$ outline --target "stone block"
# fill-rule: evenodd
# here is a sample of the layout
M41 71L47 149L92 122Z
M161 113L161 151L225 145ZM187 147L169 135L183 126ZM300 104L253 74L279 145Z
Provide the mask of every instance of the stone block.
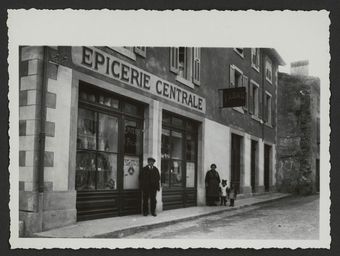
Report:
M76 219L77 213L76 209L74 208L75 209L61 210L44 211L43 216L43 220L42 227L43 231L55 228L60 227L71 225L76 223Z
M28 91L26 90L24 91L20 91L19 94L19 106L26 106L28 101Z
M29 62L28 60L26 61L21 61L19 65L19 77L27 76L28 74L28 70Z
M49 79L57 80L58 72L58 65L53 63L51 63L49 62L47 66L47 75Z
M21 106L19 109L19 120L23 120L36 119L36 105L31 105L29 106Z
M28 64L28 75L35 75L42 74L43 65L43 61L38 59L32 59L34 60L30 60Z
M19 191L24 191L25 187L25 182L23 181L19 181Z
M34 233L41 232L42 230L42 216L40 213L36 212L30 212L20 211L19 214L19 220L24 222L25 229L25 233L24 236L30 236L34 234Z
M75 209L76 207L76 192L75 190L73 191L55 191L45 192L44 197L44 211L60 210Z
M41 89L42 81L42 77L38 75L29 75L31 76L27 76L21 77L21 85L20 90L39 90Z
M54 152L51 152L45 151L44 162L44 166L47 167L53 167L54 165Z
M25 136L26 134L26 127L27 121L25 120L19 120L19 136Z
M22 48L21 56L21 60L23 61L27 60L38 59L43 60L43 47L41 46L27 46Z
M55 123L53 122L46 121L45 126L45 132L46 136L53 137L55 136Z
M46 107L55 109L56 107L56 94L54 93L47 92L46 97Z
M27 93L27 105L36 105L40 104L40 91L34 90L28 90Z
M39 196L38 192L28 191L19 191L19 210L21 211L36 212L38 211L39 201L38 203Z
M34 135L39 133L40 131L40 120L26 120L26 135Z
M26 151L21 151L23 150L19 151L19 166L25 166L26 164Z

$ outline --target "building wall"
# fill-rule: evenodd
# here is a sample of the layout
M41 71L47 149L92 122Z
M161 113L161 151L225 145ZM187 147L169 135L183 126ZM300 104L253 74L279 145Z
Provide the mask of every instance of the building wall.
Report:
M244 57L239 56L232 48L201 48L201 84L193 89L177 81L174 73L170 71L170 56L168 47L147 48L146 58L138 56L133 60L107 48L102 48L102 50L176 85L205 98L207 104L205 113L197 112L123 83L76 65L72 61L72 47L45 47L48 60L45 71L43 67L44 47L22 47L20 63L20 176L20 220L24 220L27 234L71 224L76 222L76 202L75 179L76 150L78 91L79 81L84 81L98 87L145 103L143 158L152 155L160 166L161 160L161 133L162 111L167 110L199 122L198 132L197 205L205 205L205 173L210 167L211 163L215 163L222 179L230 180L231 135L235 133L242 137L241 150L241 191L244 195L251 194L250 154L251 150L251 140L258 141L258 150L256 158L256 192L264 192L264 143L272 145L271 164L271 189L273 189L276 179L275 170L276 156L275 151L276 118L277 62L272 58L274 83L270 84L264 79L264 58L270 54L261 49L260 73L251 67L251 49L244 48ZM219 89L229 87L229 64L237 66L250 79L258 83L260 87L259 98L259 118L255 118L241 108L235 109L231 108L225 109L220 108ZM38 142L42 107L46 108L44 169L44 192L38 192ZM272 125L268 126L262 122L262 107L264 91L270 92L272 96ZM44 80L44 73L46 77L46 107L40 104L41 90ZM162 193L157 193L158 210L162 210Z
M277 175L277 186L279 191L286 192L292 192L302 194L308 194L316 191L316 159L319 159L318 135L319 129L318 119L319 117L319 87L320 83L319 79L314 77L294 76L282 73L279 73L278 108L278 139L277 152L278 156Z

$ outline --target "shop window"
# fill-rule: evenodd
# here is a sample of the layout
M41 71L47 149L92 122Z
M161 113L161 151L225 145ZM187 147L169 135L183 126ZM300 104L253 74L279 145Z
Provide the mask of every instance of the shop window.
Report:
M83 102L94 103L99 104L105 107L113 108L114 109L118 109L119 107L119 100L116 98L108 94L103 92L101 93L96 92L93 90L86 88L88 89L82 89L79 94L79 100Z
M117 175L117 162L118 128L118 122L117 118L112 117L92 111L80 108L79 107L78 116L77 156L76 163L76 190L82 190L109 189L113 190L116 189Z
M178 47L171 47L170 50L170 70L177 74L176 80L194 89L194 84L200 85L200 65L201 53L200 48Z
M270 59L268 58L266 58L265 67L265 74L266 80L271 83L272 83L272 63Z
M126 120L125 123L125 139L124 150L125 154L129 154L138 155L140 154L141 147L142 135L141 131L138 127L138 123L136 121Z
M234 51L239 55L242 57L244 57L244 48L234 48Z
M267 92L266 91L265 98L265 102L264 100L265 106L265 111L264 116L265 122L269 125L273 124L272 123L272 96Z
M251 48L251 65L255 70L259 71L260 65L260 51L259 53L260 49L258 48Z
M161 181L164 188L179 187L195 187L196 170L197 148L196 125L192 122L183 118L177 117L170 115L166 112L163 112L163 117L169 117L171 121L169 122L163 122L161 145L161 155L162 159L161 164Z

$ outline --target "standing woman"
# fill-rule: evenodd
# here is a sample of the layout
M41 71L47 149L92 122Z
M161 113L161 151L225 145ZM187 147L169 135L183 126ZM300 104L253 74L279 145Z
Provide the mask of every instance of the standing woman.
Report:
M219 190L220 178L218 173L216 170L216 164L211 164L210 168L211 168L206 174L205 181L206 189L206 193L207 205L210 206L216 206L216 204L215 202L219 200Z

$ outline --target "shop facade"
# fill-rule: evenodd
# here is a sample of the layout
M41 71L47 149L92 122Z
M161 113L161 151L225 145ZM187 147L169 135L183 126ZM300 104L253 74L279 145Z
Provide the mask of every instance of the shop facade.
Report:
M204 177L211 163L216 163L221 177L237 185L240 194L249 195L275 189L276 79L267 84L264 74L269 71L263 58L271 58L271 75L275 77L275 71L282 61L274 49L259 50L254 60L252 49L235 48L137 47L38 47L24 46L19 49L20 100L19 133L20 138L19 189L19 201L20 218L24 223L27 234L71 224L83 220L137 214L141 212L141 200L138 179L139 171L146 163L147 157L152 156L161 172L161 190L157 195L157 211L200 205L205 205L205 190ZM247 106L223 110L220 106L219 88L247 86ZM252 65L253 59L258 65L259 72ZM243 58L236 49L243 49Z

